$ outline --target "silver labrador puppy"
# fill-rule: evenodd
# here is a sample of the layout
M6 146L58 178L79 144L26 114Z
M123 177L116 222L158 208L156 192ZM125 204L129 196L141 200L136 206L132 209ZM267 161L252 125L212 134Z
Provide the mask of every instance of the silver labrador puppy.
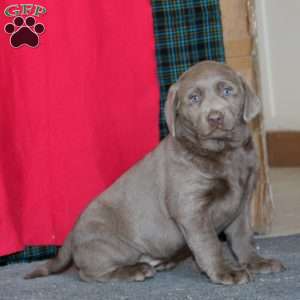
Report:
M92 202L82 214L57 256L35 270L24 278L32 278L61 272L73 263L79 271L80 278L85 281L131 280L143 280L154 275L157 270L169 269L191 252L198 266L213 282L223 284L239 284L248 282L256 272L277 272L285 269L279 261L262 258L256 253L249 221L249 204L256 182L258 165L255 150L247 123L259 113L260 107L259 100L240 76L228 66L214 62L207 61L196 64L181 76L178 81L170 88L166 104L166 116L170 134L154 150L117 180L114 184ZM221 231L225 232L229 244L240 266L238 270L225 263L218 235Z

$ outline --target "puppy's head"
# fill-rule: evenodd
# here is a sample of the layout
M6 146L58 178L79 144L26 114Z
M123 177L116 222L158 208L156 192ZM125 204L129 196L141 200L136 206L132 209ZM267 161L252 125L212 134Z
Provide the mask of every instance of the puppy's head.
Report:
M253 119L260 112L260 101L253 92L244 79L228 66L216 62L207 61L196 64L192 67L181 76L177 82L170 87L166 104L166 117L168 126L171 134L175 137L182 134L191 135L202 141L211 141L222 142L236 138L235 133Z

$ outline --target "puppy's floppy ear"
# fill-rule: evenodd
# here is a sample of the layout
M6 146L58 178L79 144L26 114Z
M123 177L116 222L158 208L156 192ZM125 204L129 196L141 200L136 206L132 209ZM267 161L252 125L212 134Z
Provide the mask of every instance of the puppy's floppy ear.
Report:
M165 112L166 120L170 134L174 137L176 136L176 131L175 127L177 111L179 104L177 93L178 87L178 86L175 82L169 89L166 102L165 105Z
M245 81L242 76L239 76L241 80L244 92L244 99L243 114L243 118L246 123L250 122L253 118L257 116L261 110L261 104L260 100L249 85Z

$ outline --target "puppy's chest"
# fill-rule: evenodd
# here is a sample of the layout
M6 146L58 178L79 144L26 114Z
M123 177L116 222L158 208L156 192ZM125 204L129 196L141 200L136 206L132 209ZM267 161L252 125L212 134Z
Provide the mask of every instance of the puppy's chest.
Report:
M207 203L210 208L216 228L220 228L224 226L229 222L231 222L233 218L237 217L245 199L245 190L247 186L247 182L249 173L248 167L245 164L237 165L232 164L227 166L225 172L219 176L211 180L208 188L205 192L205 196Z

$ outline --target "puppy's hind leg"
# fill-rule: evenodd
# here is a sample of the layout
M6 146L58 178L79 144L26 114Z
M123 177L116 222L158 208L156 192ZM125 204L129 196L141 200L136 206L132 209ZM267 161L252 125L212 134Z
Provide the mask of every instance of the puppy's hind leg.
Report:
M74 254L74 260L75 264L79 270L79 275L82 280L87 282L94 281L105 282L114 280L135 281L142 281L149 277L153 277L155 273L155 269L150 264L138 262L141 255L139 251L120 240L116 237L110 237L108 238L103 238L87 242L78 246L77 250Z
M105 282L112 281L144 281L145 279L154 277L155 273L155 269L150 265L146 263L136 263L138 264L119 267L112 271L105 274L93 276L92 274L86 274L82 271L79 272L80 278L84 281L91 281L91 276L93 281Z

